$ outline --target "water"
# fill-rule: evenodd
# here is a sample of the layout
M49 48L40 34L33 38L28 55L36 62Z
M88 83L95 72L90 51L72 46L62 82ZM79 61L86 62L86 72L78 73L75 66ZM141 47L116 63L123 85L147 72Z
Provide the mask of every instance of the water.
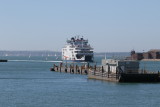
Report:
M86 75L70 74L49 71L49 69L53 64L53 62L47 61L43 58L39 57L34 57L28 60L28 57L7 57L10 61L6 63L0 63L0 106L3 107L160 107L160 84L150 83L118 83L102 81L94 80L88 80Z

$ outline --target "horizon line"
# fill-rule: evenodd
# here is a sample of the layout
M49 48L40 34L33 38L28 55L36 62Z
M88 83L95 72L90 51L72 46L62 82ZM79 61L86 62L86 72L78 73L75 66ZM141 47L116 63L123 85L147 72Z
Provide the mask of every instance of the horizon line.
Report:
M62 51L58 51L48 50L0 50L1 51L14 51L12 52L17 51L31 51L35 52L42 51L55 52L60 52ZM112 51L108 52L110 51L105 52L103 51L99 52L97 51L93 51L96 53L115 53ZM131 52L129 51L114 51L117 52L121 52L119 53L127 52Z

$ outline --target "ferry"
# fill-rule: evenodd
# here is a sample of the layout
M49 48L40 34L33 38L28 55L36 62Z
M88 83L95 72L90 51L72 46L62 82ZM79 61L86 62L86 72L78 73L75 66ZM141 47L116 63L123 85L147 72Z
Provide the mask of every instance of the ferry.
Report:
M94 60L94 52L92 47L88 44L88 40L84 39L83 37L79 38L79 36L77 37L73 37L69 40L65 41L68 43L62 48L62 60L68 62L93 62Z

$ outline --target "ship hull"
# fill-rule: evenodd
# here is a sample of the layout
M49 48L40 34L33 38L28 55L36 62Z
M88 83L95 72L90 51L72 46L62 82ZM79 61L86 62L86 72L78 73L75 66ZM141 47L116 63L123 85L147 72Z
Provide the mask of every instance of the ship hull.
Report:
M71 63L72 62L94 62L92 61L80 60L63 60L63 62Z

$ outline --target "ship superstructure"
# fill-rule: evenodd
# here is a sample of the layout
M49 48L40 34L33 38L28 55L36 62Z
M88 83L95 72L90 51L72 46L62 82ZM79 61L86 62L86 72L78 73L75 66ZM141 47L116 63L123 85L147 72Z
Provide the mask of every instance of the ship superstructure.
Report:
M62 48L62 60L65 61L71 61L80 62L78 61L83 62L93 62L94 55L93 48L88 44L88 40L85 40L82 36L82 38L77 37L73 37L69 40L67 40L67 44Z

